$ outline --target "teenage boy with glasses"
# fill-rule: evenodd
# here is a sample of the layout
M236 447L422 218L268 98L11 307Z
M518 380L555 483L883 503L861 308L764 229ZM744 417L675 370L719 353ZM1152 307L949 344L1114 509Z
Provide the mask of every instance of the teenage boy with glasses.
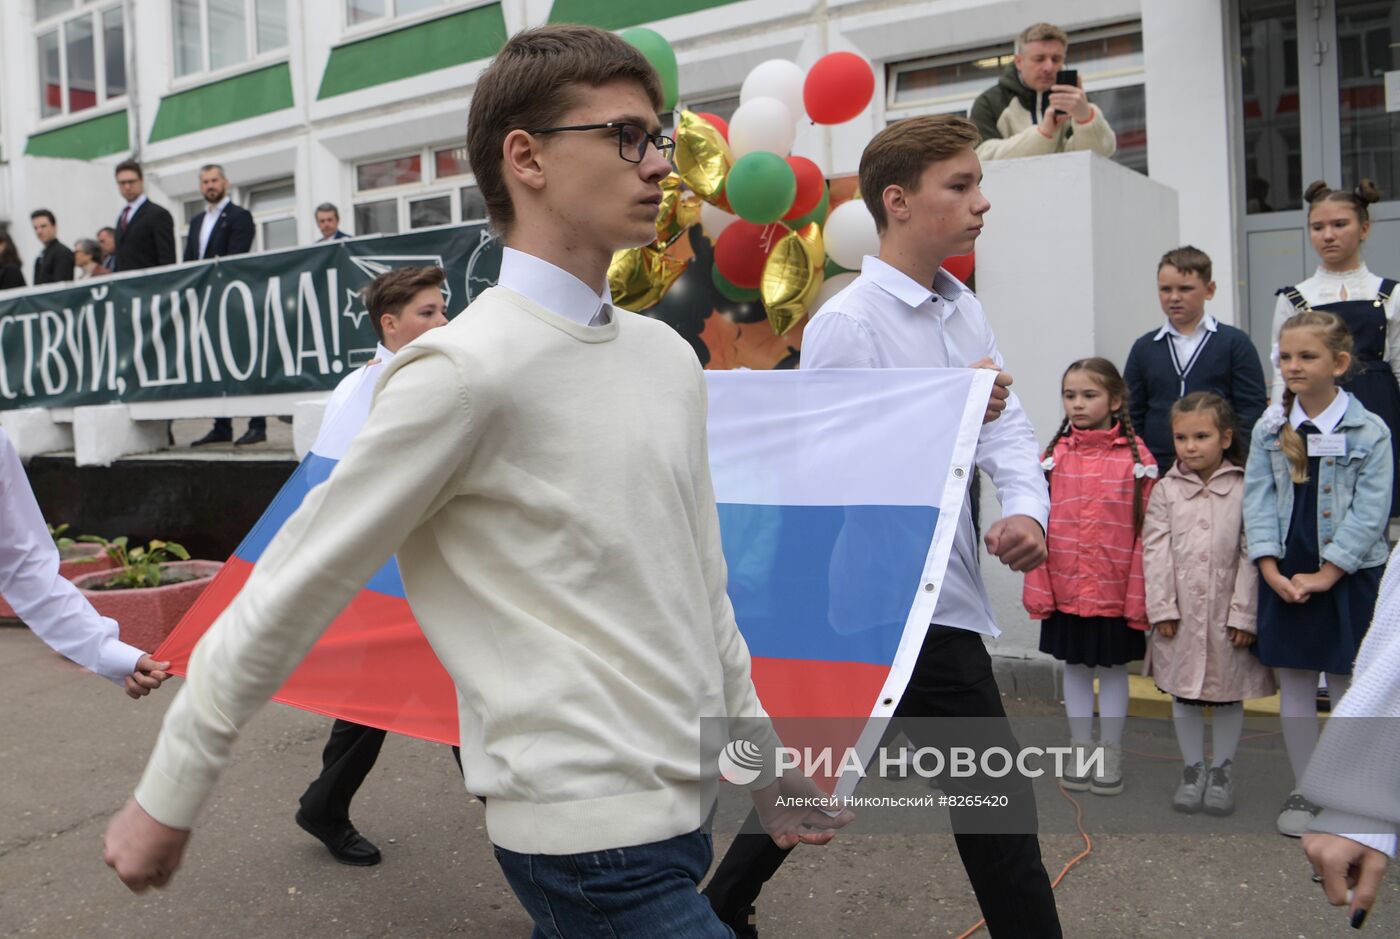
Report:
M509 41L476 84L469 121L467 150L494 226L506 238L499 282L448 325L418 338L387 369L367 423L327 483L314 490L269 546L247 585L201 641L135 797L108 826L106 859L134 891L168 882L241 724L273 693L340 609L390 554L396 554L413 613L457 686L466 785L486 799L487 826L502 870L543 937L730 937L696 889L712 858L705 822L714 802L717 763L702 759L701 716L728 716L732 736L772 747L777 742L752 685L748 650L733 621L707 456L705 382L690 347L665 325L612 307L605 275L614 251L653 241L662 180L672 169L663 152L636 139L630 160L619 124L637 125L657 144L660 83L648 62L619 36L589 27L560 25L526 31ZM825 843L851 816L776 807L776 796L820 794L809 780L766 773L754 782L756 805L778 844ZM529 130L602 125L569 133Z

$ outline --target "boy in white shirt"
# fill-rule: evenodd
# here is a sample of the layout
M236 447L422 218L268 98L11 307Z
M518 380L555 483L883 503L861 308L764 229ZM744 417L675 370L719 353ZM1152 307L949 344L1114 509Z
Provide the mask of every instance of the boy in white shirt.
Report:
M169 665L120 640L117 622L98 613L73 584L59 574L60 558L15 449L5 432L0 429L0 592L22 621L51 648L80 665L124 687L129 696L137 699L160 687Z

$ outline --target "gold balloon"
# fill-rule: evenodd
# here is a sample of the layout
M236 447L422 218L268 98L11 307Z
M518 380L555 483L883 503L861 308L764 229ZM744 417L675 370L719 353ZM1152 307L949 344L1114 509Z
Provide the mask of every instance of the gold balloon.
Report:
M677 259L666 254L664 250L653 245L616 252L609 267L608 280L614 303L621 308L634 312L640 312L655 305L687 267L691 259Z
M673 173L661 181L662 199L656 222L658 247L665 247L671 244L684 232L699 221L702 202L697 195L685 189L683 182L677 174Z
M683 110L675 134L675 162L680 179L704 201L717 205L722 198L724 183L733 161L729 146L715 127L691 111Z
M760 285L760 293L770 324L776 334L782 336L806 315L824 280L825 253L821 228L815 221L782 237L766 261Z

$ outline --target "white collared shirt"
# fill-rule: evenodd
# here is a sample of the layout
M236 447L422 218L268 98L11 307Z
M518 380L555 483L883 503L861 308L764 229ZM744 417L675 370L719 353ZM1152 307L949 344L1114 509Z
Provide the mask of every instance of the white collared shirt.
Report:
M321 439L321 434L331 427L340 412L348 408L355 411L357 415L355 426L356 431L362 426L369 413L374 386L383 370L395 358L395 353L381 343L377 344L374 358L341 379L327 401L321 421L321 431L318 435L317 444ZM313 443L312 452L322 451Z
M207 206L202 218L199 239L199 257L204 259L210 238L220 215L224 209L231 201L230 197L226 196L217 203L211 206Z
M52 648L80 665L119 684L134 671L143 652L119 640L118 623L99 614L72 583L59 574L60 557L32 491L16 451L6 434L0 429L0 593L30 629Z
M1348 406L1349 396L1345 390L1338 389L1338 393L1332 402L1316 417L1309 417L1304 411L1299 401L1295 398L1288 417L1290 425L1296 430L1305 422L1311 422L1321 434L1331 434L1344 417Z
M554 313L582 325L595 326L606 324L612 318L609 309L612 304L610 290L605 280L600 289L591 288L572 274L545 260L509 247L504 247L497 284L514 291Z
M1001 367L1003 362L990 326L976 297L946 271L938 271L931 290L875 256L866 256L859 277L824 305L804 330L801 368L932 368L965 367L988 356ZM977 465L992 477L1005 515L1027 515L1045 528L1051 506L1034 431L1014 393L996 421L982 425L976 451ZM932 618L935 623L995 636L999 633L980 572L979 550L968 501L963 502L943 588Z
M1175 350L1176 360L1183 365L1182 376L1189 371L1190 364L1194 364L1194 357L1207 335L1215 333L1218 328L1218 322L1212 315L1206 314L1191 335L1183 334L1169 319L1154 337L1154 341L1169 336Z

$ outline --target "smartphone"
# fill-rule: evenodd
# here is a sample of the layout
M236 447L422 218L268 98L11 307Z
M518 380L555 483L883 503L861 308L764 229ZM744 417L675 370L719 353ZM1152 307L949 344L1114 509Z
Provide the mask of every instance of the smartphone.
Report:
M1078 87L1079 82L1077 70L1071 69L1062 69L1057 72L1055 83L1057 85L1065 85ZM1056 114L1061 113L1059 109L1053 109Z

